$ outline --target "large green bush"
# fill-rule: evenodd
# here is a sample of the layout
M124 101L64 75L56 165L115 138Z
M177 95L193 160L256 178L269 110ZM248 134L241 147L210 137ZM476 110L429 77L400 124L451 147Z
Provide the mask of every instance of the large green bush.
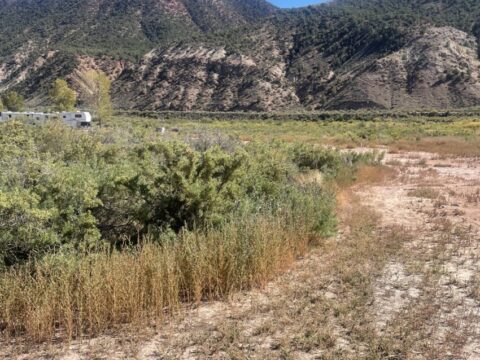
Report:
M87 132L74 130L54 121L38 128L17 121L0 124L0 266L4 267L54 252L90 253L106 246L118 248L137 244L147 237L151 239L164 239L166 234L175 234L181 231L213 227L217 228L237 217L243 217L247 214L272 214L281 209L290 209L294 215L298 204L313 201L312 206L321 206L315 226L318 232L328 234L334 227L333 202L325 192L314 197L295 180L298 172L315 169L334 179L341 167L353 167L363 156L304 145L288 145L280 142L252 143L245 145L210 142L192 143L176 141L138 129L128 130L118 127Z

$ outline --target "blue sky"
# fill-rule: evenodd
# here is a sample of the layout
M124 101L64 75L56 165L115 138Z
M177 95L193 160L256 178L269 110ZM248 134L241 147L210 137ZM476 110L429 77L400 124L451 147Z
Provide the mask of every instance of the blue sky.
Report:
M317 4L325 1L319 0L268 0L272 3L277 6L284 8L288 8L305 6L313 4Z

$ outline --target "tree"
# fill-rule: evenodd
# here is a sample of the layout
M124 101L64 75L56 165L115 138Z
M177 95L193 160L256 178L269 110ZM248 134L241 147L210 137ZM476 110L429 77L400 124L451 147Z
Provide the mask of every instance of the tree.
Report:
M111 81L104 72L92 70L82 74L83 90L83 95L85 103L91 108L95 116L100 120L105 120L112 116L113 112L113 108L110 95L111 85Z
M74 111L76 102L77 98L77 95L75 91L69 87L66 81L62 79L56 79L54 84L49 94L50 99L53 104L53 109L56 111Z
M24 99L21 95L14 91L9 91L2 96L2 100L5 107L6 108L10 111L20 111L24 110L25 105L24 104Z
M3 102L0 96L0 112L4 110L4 107Z

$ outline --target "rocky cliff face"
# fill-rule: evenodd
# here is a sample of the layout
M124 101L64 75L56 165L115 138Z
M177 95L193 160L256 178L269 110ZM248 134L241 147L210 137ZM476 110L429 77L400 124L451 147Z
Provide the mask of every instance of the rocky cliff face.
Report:
M154 50L145 55L138 64L133 64L120 75L115 85L115 94L126 107L137 107L145 109L190 110L219 110L223 111L242 110L281 110L300 105L295 89L286 75L287 68L284 56L275 41L270 41L267 49L259 49L245 53L228 51L224 46L180 46Z
M245 54L239 53L229 53L222 47L178 47L165 50L155 50L146 55L139 64L134 64L117 77L115 94L125 107L155 110L257 110L262 111L300 109L358 109L363 108L396 109L454 108L474 106L480 104L479 60L477 54L478 45L475 38L462 31L449 27L430 27L421 35L416 36L402 49L377 59L358 59L346 68L334 69L317 53L313 52L305 54L293 63L288 60L288 44L281 45L269 38L270 49L258 48ZM291 69L302 63L313 63L317 66L311 74L293 73Z
M46 105L49 85L58 77L66 78L78 91L82 88L81 73L90 69L103 70L113 81L112 93L117 107L127 109L253 111L378 108L389 109L453 108L480 105L480 93L478 43L474 8L469 8L470 20L448 20L446 4L438 8L438 16L412 23L410 15L392 17L390 12L367 8L380 0L365 0L360 4L368 10L359 14L349 5L333 5L290 12L280 12L262 0L88 0L80 3L72 0L4 0L0 15L16 14L17 23L10 26L11 18L0 32L0 62L0 92L12 89L22 92L33 106ZM55 8L55 16L29 22L23 17L27 9L42 14ZM410 0L400 0L393 5L407 4L415 10L426 8L424 3L417 9ZM457 11L463 0L452 0ZM78 13L78 18L70 19L74 10ZM20 28L21 32L9 36L13 30ZM76 7L67 11L66 4Z
M478 45L475 38L459 30L449 27L431 27L422 35L415 38L402 49L372 62L364 71L354 72L344 74L341 80L344 90L330 100L327 106L333 108L360 108L366 105L383 109L410 108L445 108L474 106L480 104L480 89L479 72L480 64L477 54Z

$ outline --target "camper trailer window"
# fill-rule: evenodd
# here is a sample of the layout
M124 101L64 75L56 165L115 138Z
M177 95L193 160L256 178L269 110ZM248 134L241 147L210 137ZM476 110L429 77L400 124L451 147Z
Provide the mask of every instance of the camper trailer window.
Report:
M76 113L75 118L82 118L82 114L77 114Z

